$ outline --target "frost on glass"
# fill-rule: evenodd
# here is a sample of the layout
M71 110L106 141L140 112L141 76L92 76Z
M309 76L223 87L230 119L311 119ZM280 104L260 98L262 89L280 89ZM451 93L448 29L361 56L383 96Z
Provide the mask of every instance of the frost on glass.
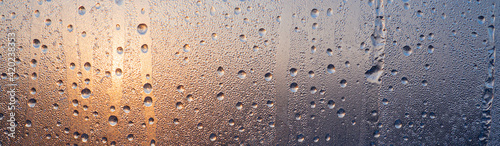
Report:
M0 73L0 127L3 133L0 137L0 145L267 145L499 145L499 102L496 98L496 43L495 30L498 0L341 0L319 1L257 0L202 0L198 1L130 0L60 1L56 0L0 1L1 28ZM9 97L12 80L16 82L15 121L10 122ZM15 57L10 56L8 33L15 33ZM8 69L10 63L16 65L15 73ZM15 138L8 135L15 131Z

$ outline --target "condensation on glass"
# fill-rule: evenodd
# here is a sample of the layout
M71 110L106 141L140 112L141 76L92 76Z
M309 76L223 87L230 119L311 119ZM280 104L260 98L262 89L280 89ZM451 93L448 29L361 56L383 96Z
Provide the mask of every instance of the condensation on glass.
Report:
M0 145L275 145L500 145L500 101L496 98L498 86L494 79L498 74L495 70L498 37L494 37L499 0L348 0L314 1L269 0L195 0L188 1L150 0L46 0L16 1L0 0L1 29L0 72L0 121L2 133ZM8 107L11 76L16 80L15 138L9 137L10 111ZM16 45L15 74L8 74L8 33L14 33Z

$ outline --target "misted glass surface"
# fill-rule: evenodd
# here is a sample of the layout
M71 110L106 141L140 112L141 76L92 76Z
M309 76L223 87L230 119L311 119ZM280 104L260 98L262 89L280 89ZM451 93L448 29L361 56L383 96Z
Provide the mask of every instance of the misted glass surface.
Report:
M499 84L495 84L496 73L496 46L500 40L495 36L499 1L493 0L227 0L0 0L0 74L0 121L2 133L0 145L414 145L500 145L500 100L496 97Z

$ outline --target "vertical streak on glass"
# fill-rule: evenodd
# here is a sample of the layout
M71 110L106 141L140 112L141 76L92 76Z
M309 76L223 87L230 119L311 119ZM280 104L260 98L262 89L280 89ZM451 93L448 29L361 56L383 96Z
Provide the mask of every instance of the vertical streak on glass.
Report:
M149 26L149 32L147 32L143 35L139 35L139 46L137 46L138 50L142 50L142 46L145 45L147 46L146 52L142 51L137 51L140 55L141 71L140 69L142 84L143 86L148 83L155 87L156 85L152 83L153 79L151 78L152 70L152 54L154 50L153 48L157 46L152 45L152 40L150 36L152 28L151 29L150 17L149 15L151 10L150 9L149 0L139 0L136 4L138 5L135 8L138 13L139 17L137 17L137 23L143 23ZM151 118L156 119L154 110L155 106L156 97L152 95L156 91L151 89L152 90L150 93L142 92L142 99L148 96L153 99L153 105L149 107L142 106L140 107L144 107L144 119L142 120L146 125L146 139L142 141L142 145L150 145L150 142L156 138L156 124L150 125L148 120Z
M77 131L80 139L83 134L90 134L90 123L83 118L88 115L88 111L84 111L83 108L84 104L90 108L94 108L92 104L91 104L93 100L97 99L97 94L95 94L95 90L93 82L95 82L93 75L95 70L93 49L95 45L95 30L94 21L88 21L93 19L94 15L99 15L92 11L91 10L95 4L95 2L83 0L77 0L77 6L73 8L73 14L76 15L76 24L79 29L73 32L77 37L77 56L80 60L74 63L78 65L75 69L77 72L81 72L81 76L73 75L77 77L78 84L77 93L78 106L73 108L74 109L70 111L78 110L78 116L73 115L73 125L75 125L75 129L70 129L70 134ZM83 89L88 89L92 92L88 98L83 98L82 93ZM86 14L81 15L77 12L80 6L85 7ZM86 69L85 64L89 63L91 67ZM86 78L90 80L90 83L86 84L85 82ZM76 142L80 142L82 140L77 138Z
M489 119L484 123L483 127L480 137L482 144L488 145L488 142L496 142L491 144L493 145L498 144L497 139L491 139L494 138L499 138L496 136L490 136L495 134L490 134L495 128L497 126L494 119L499 119L495 118L494 114L496 110L494 109L495 93L494 83L495 83L496 47L495 40L495 29L494 27L495 23L495 19L492 19L491 25L486 26L487 31L488 35L488 42L486 46L486 51L488 51L488 67L487 72L488 76L485 82L485 87L483 95L483 101L482 112L482 119ZM491 7L493 7L491 12L493 17L495 13L495 8L496 4L494 2Z
M36 39L40 40L40 44L44 44L44 39L41 38L43 31L43 26L44 26L42 17L37 17L39 18L33 18L32 23L30 37L30 42L29 49L33 51L29 52L33 55L33 59L38 60L36 61L40 62L40 57L41 53L40 48L34 48L33 45L33 40ZM38 82L42 76L39 71L39 67L34 67L32 71L32 72L36 72L38 74L38 78L30 83L24 90L28 91L26 98L28 99L32 98L36 98L36 96L29 93L29 90L32 88L39 89ZM44 135L41 135L42 127L34 124L33 123L32 128L26 133L30 133L31 139L28 140L31 141L36 145L40 145L41 141L35 140L35 137L41 137ZM31 108L27 110L26 114L27 120L34 119L40 119L41 115L36 113L36 109L35 108ZM43 7L38 4L37 1L33 1L30 3L32 10L32 11L39 10L44 12Z
M109 105L113 98L109 91L114 88L112 87L113 82L112 78L114 74L112 66L113 64L113 55L115 57L116 49L112 47L113 30L114 26L112 22L112 15L111 10L114 5L114 1L96 1L88 14L92 15L93 29L95 36L90 39L99 38L90 46L93 46L93 59L92 70L98 70L91 76L95 79L90 82L95 87L92 93L93 98L90 99L89 111L84 111L85 116L89 117L90 129L94 130L94 132L86 133L89 137L86 143L81 144L90 144L94 142L100 145L110 144L110 141L106 141L106 143L102 143L104 139L109 139L114 138L110 135L108 135L109 132L113 132L113 127L110 126L109 121Z
M500 89L500 83L495 83L494 86L494 97L497 97L493 99L492 108L491 115L492 113L492 119L491 134L492 132L490 139L495 139L488 144L491 145L500 145L500 141L497 140L500 139L499 129L500 131L500 120L494 120L496 119L500 119L500 113L499 115L500 109L500 102L498 96L499 98L500 96L500 92L498 92ZM491 39L489 43L495 46L493 47L499 46L500 41L500 37L498 37L490 36L490 40ZM495 1L493 7L493 14L498 14L500 13L500 9L496 8L500 3L499 1ZM492 24L494 27L496 24L497 28L499 26L497 21L493 21ZM494 72L494 76L496 77L500 76L500 72L496 71L498 72ZM493 33L500 33L499 29L495 29L494 28ZM496 66L500 66L500 62L495 61L494 64ZM500 53L500 49L494 49L495 53ZM500 58L496 58L499 56L497 55L496 54L495 59L495 60L500 59Z
M78 101L78 88L73 90L72 86L73 82L78 84L78 80L76 77L77 72L76 67L73 70L70 66L71 62L75 64L75 66L79 66L79 62L77 53L77 48L76 44L77 44L76 34L77 30L76 23L76 7L77 9L76 1L61 1L62 9L61 14L62 16L63 28L67 28L70 24L73 28L70 32L68 29L62 30L62 34L63 42L62 41L63 48L63 52L65 56L63 67L67 69L66 70L65 82L66 88L65 95L66 93L66 100L59 103L59 107L62 110L66 110L66 114L63 116L67 116L68 121L62 123L70 126L64 128L70 128L68 129L73 130L78 126L70 123L75 120L73 120L72 112L74 108L71 104L72 100L77 99ZM60 136L66 140L64 142L68 143L73 142L71 136L66 136L62 135Z
M277 47L276 62L276 68L275 72L276 76L276 90L277 94L276 101L276 135L273 144L280 144L287 145L289 142L291 135L291 133L288 121L288 97L291 97L287 83L286 78L288 71L290 47L290 35L292 31L291 22L292 6L283 6L280 14L281 19L280 25L278 30L279 38L279 43Z
M58 122L63 122L61 121L67 117L59 116L54 115L60 115L65 113L65 111L51 109L47 109L54 103L58 103L59 99L63 99L63 96L59 90L64 88L59 87L56 82L62 78L65 72L63 68L59 67L60 63L64 58L61 54L60 39L62 32L58 31L60 24L56 22L61 19L60 11L62 10L58 7L58 3L47 2L43 4L44 9L51 12L41 16L40 18L47 23L42 24L43 29L39 39L44 42L40 44L47 47L38 48L43 51L39 54L40 58L37 67L40 71L41 78L38 81L39 86L36 90L35 99L37 100L35 109L41 118L36 123L40 125L44 125L42 135L43 138L48 139L55 139L58 134L56 131L62 131L62 127L53 127L47 128L47 125L53 125ZM56 145L58 141L46 141L42 144L49 145ZM45 98L48 94L51 98ZM49 116L51 120L46 120Z
M140 38L145 35L139 33L138 25L143 23L139 21L139 18L145 16L140 13L141 9L136 2L130 3L125 2L123 6L125 9L124 13L125 17L124 25L121 25L122 28L127 30L125 41L123 57L124 57L123 64L123 84L123 95L121 104L118 106L122 124L123 123L127 123L130 125L137 125L138 128L143 126L139 126L144 123L141 116L135 116L138 115L144 115L144 110L140 110L144 105L142 101L144 101L144 97L142 97L143 85L141 79L141 50L141 45ZM140 130L133 128L128 129L126 128L120 127L120 138L126 137L122 141L116 143L127 145L139 145L141 141L145 141L145 130ZM128 106L132 109L130 113L126 113L122 110L124 106ZM151 33L149 29L146 33Z
M376 13L375 22L375 28L374 32L371 37L372 42L374 47L374 53L371 59L373 59L373 64L380 69L380 73L377 78L379 80L374 82L378 83L378 85L373 84L374 88L368 90L371 94L367 99L366 106L367 110L365 110L367 118L368 123L362 132L366 136L363 144L367 145L376 141L373 135L376 129L376 126L379 122L379 117L381 112L380 103L383 99L382 95L384 91L381 84L381 76L384 72L385 60L385 53L387 34L386 27L386 23L385 8L384 0L377 0L376 2L375 15ZM372 109L376 111L377 115L373 116L368 113L372 113ZM376 144L381 143L377 141Z
M118 107L122 104L123 90L123 86L122 88L123 80L123 73L117 73L117 70L123 70L123 62L125 47L125 35L127 31L124 27L126 25L125 20L125 9L123 5L119 5L114 2L110 3L111 10L111 14L112 22L111 20L112 38L111 37L112 44L112 52L110 53L112 57L112 68L110 68L111 72L111 88L108 88L108 93L111 99L107 101L109 106L105 107L109 110L110 106ZM120 128L122 124L120 123L126 123L117 112L104 112L105 114L105 127L109 127L107 131L107 138L109 143L124 137L124 134L120 135L121 131ZM118 117L118 121L117 125L113 126L109 125L108 119L110 116L114 116ZM121 47L121 50L117 49Z

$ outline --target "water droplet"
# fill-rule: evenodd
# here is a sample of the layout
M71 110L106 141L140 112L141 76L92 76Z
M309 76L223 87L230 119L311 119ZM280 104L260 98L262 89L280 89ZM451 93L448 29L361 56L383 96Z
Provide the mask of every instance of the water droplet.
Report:
M428 48L428 53L433 53L434 49L435 48L431 45L429 45Z
M77 107L79 105L79 101L77 99L73 99L75 100L72 100L72 103L74 107Z
M118 67L115 71L115 73L117 76L121 76L122 74L122 70L119 68Z
M298 70L294 68L291 68L290 70L290 74L293 78L294 77L297 75Z
M310 93L313 94L315 94L317 92L317 88L313 86L310 88Z
M31 77L34 81L37 77L37 75L34 71L31 75Z
M121 109L126 113L129 113L130 111L130 107L129 106L125 106Z
M38 39L34 39L33 42L33 47L35 48L39 48L40 46L40 41Z
M147 84L144 84L143 88L145 93L149 94L150 92L151 94L152 89L152 85L149 83L145 83Z
M385 97L382 101L383 105L388 105L389 102L388 101Z
M144 53L147 53L148 51L148 45L147 44L143 44L141 47L141 51Z
M237 15L241 14L242 11L241 10L239 7L237 7L234 9L234 13Z
M69 24L67 27L67 30L70 32L74 31L73 30L73 25Z
M267 31L265 30L267 29L261 28L259 30L259 35L262 36L266 35Z
M109 123L111 126L115 126L117 124L118 120L118 118L117 117L112 115L112 117L111 115L108 119Z
M255 52L259 50L260 48L258 46L254 46L253 48L253 52L254 50Z
M144 106L148 107L152 106L152 104L153 102L151 97L147 96L148 97L145 97L143 102L144 104Z
M52 25L51 24L51 19L47 19L44 21L46 26Z
M394 124L396 126L394 127L398 129L402 127L402 123L401 120L397 119L399 120L396 120Z
M478 16L478 23L480 24L484 24L486 19L485 18L484 16Z
M394 69L392 70L391 71L391 75L397 75L398 73L398 71Z
M27 127L31 127L32 126L32 122L30 120L26 120L26 122L25 126Z
M327 67L327 72L331 74L334 73L335 73L335 66L333 64L329 64Z
M83 15L87 12L86 11L84 6L80 6L78 9L78 10L79 15Z
M422 82L422 86L427 86L428 83L427 80L423 80Z
M333 100L329 100L327 104L329 109L333 109L335 106L335 102Z
M82 90L81 93L82 98L86 99L90 97L91 93L90 89L86 88Z
M84 69L87 71L90 71L91 67L91 64L88 62L87 61L84 65Z
M222 67L218 67L217 72L218 75L220 76L224 75L224 69Z
M224 98L224 93L221 92L217 94L216 98L219 100L223 100Z
M123 54L123 48L121 47L117 47L117 53L119 54Z
M311 12L311 17L314 18L318 17L319 15L319 11L316 9L312 9Z
M212 135L211 133L209 137L210 141L214 141L218 138L217 137L213 132ZM213 8L213 7L212 6L212 8Z
M265 79L266 81L270 81L272 78L272 74L270 73L266 73L265 75Z
M240 102L239 101L236 105L236 107L239 111L240 110L243 108L243 104Z
M333 14L333 9L332 8L328 8L327 11L327 16L332 16Z
M48 47L46 45L42 45L41 49L42 51L42 53L46 53L48 51Z
M297 141L300 142L304 142L305 136L303 134L299 134L297 137Z
M423 16L423 12L421 10L417 10L417 17L422 17Z
M412 54L412 50L409 46L405 46L401 49L403 50L403 54L406 56L408 56Z
M130 142L131 141L134 139L134 135L133 134L129 134L128 136L127 134L127 138Z
M28 100L28 106L30 107L34 107L35 106L37 101L36 100L32 98L33 99Z
M313 30L318 28L319 26L319 24L318 23L314 23L313 22L312 27Z
M295 92L297 92L298 88L298 84L296 83L292 83L290 86L290 91Z
M404 76L401 80L402 84L407 84L408 83L408 79L405 77Z
M213 33L211 37L212 37L212 40L217 40L218 39L218 35L215 33Z
M37 62L36 59L32 59L30 62L30 63L32 67L36 67L37 66Z
M176 104L176 108L179 109L179 110L184 108L184 106L182 102L177 102Z
M309 71L308 74L309 77L312 78L315 76L314 71Z
M246 77L246 72L242 70L241 69L238 73L238 78L243 79Z
M146 33L148 29L146 24L142 23L138 25L137 28L137 32L142 35L146 34Z
M430 69L430 65L429 64L425 64L424 67L426 70Z
M266 103L266 104L269 108L272 107L273 107L274 103L273 101L268 100Z
M242 34L242 35L239 36L240 41L242 42L246 42L247 40L246 36Z
M332 49L328 48L326 51L327 55L329 56L333 56L333 52Z
M340 82L340 86L344 88L345 87L347 86L347 83L345 79L342 79Z
M181 93L185 91L185 89L183 85L179 85L178 87L177 85L177 91Z
M345 115L345 110L341 108L337 111L337 114L339 118L343 118Z
M37 19L40 15L40 14L39 10L35 10L34 13L34 15Z

